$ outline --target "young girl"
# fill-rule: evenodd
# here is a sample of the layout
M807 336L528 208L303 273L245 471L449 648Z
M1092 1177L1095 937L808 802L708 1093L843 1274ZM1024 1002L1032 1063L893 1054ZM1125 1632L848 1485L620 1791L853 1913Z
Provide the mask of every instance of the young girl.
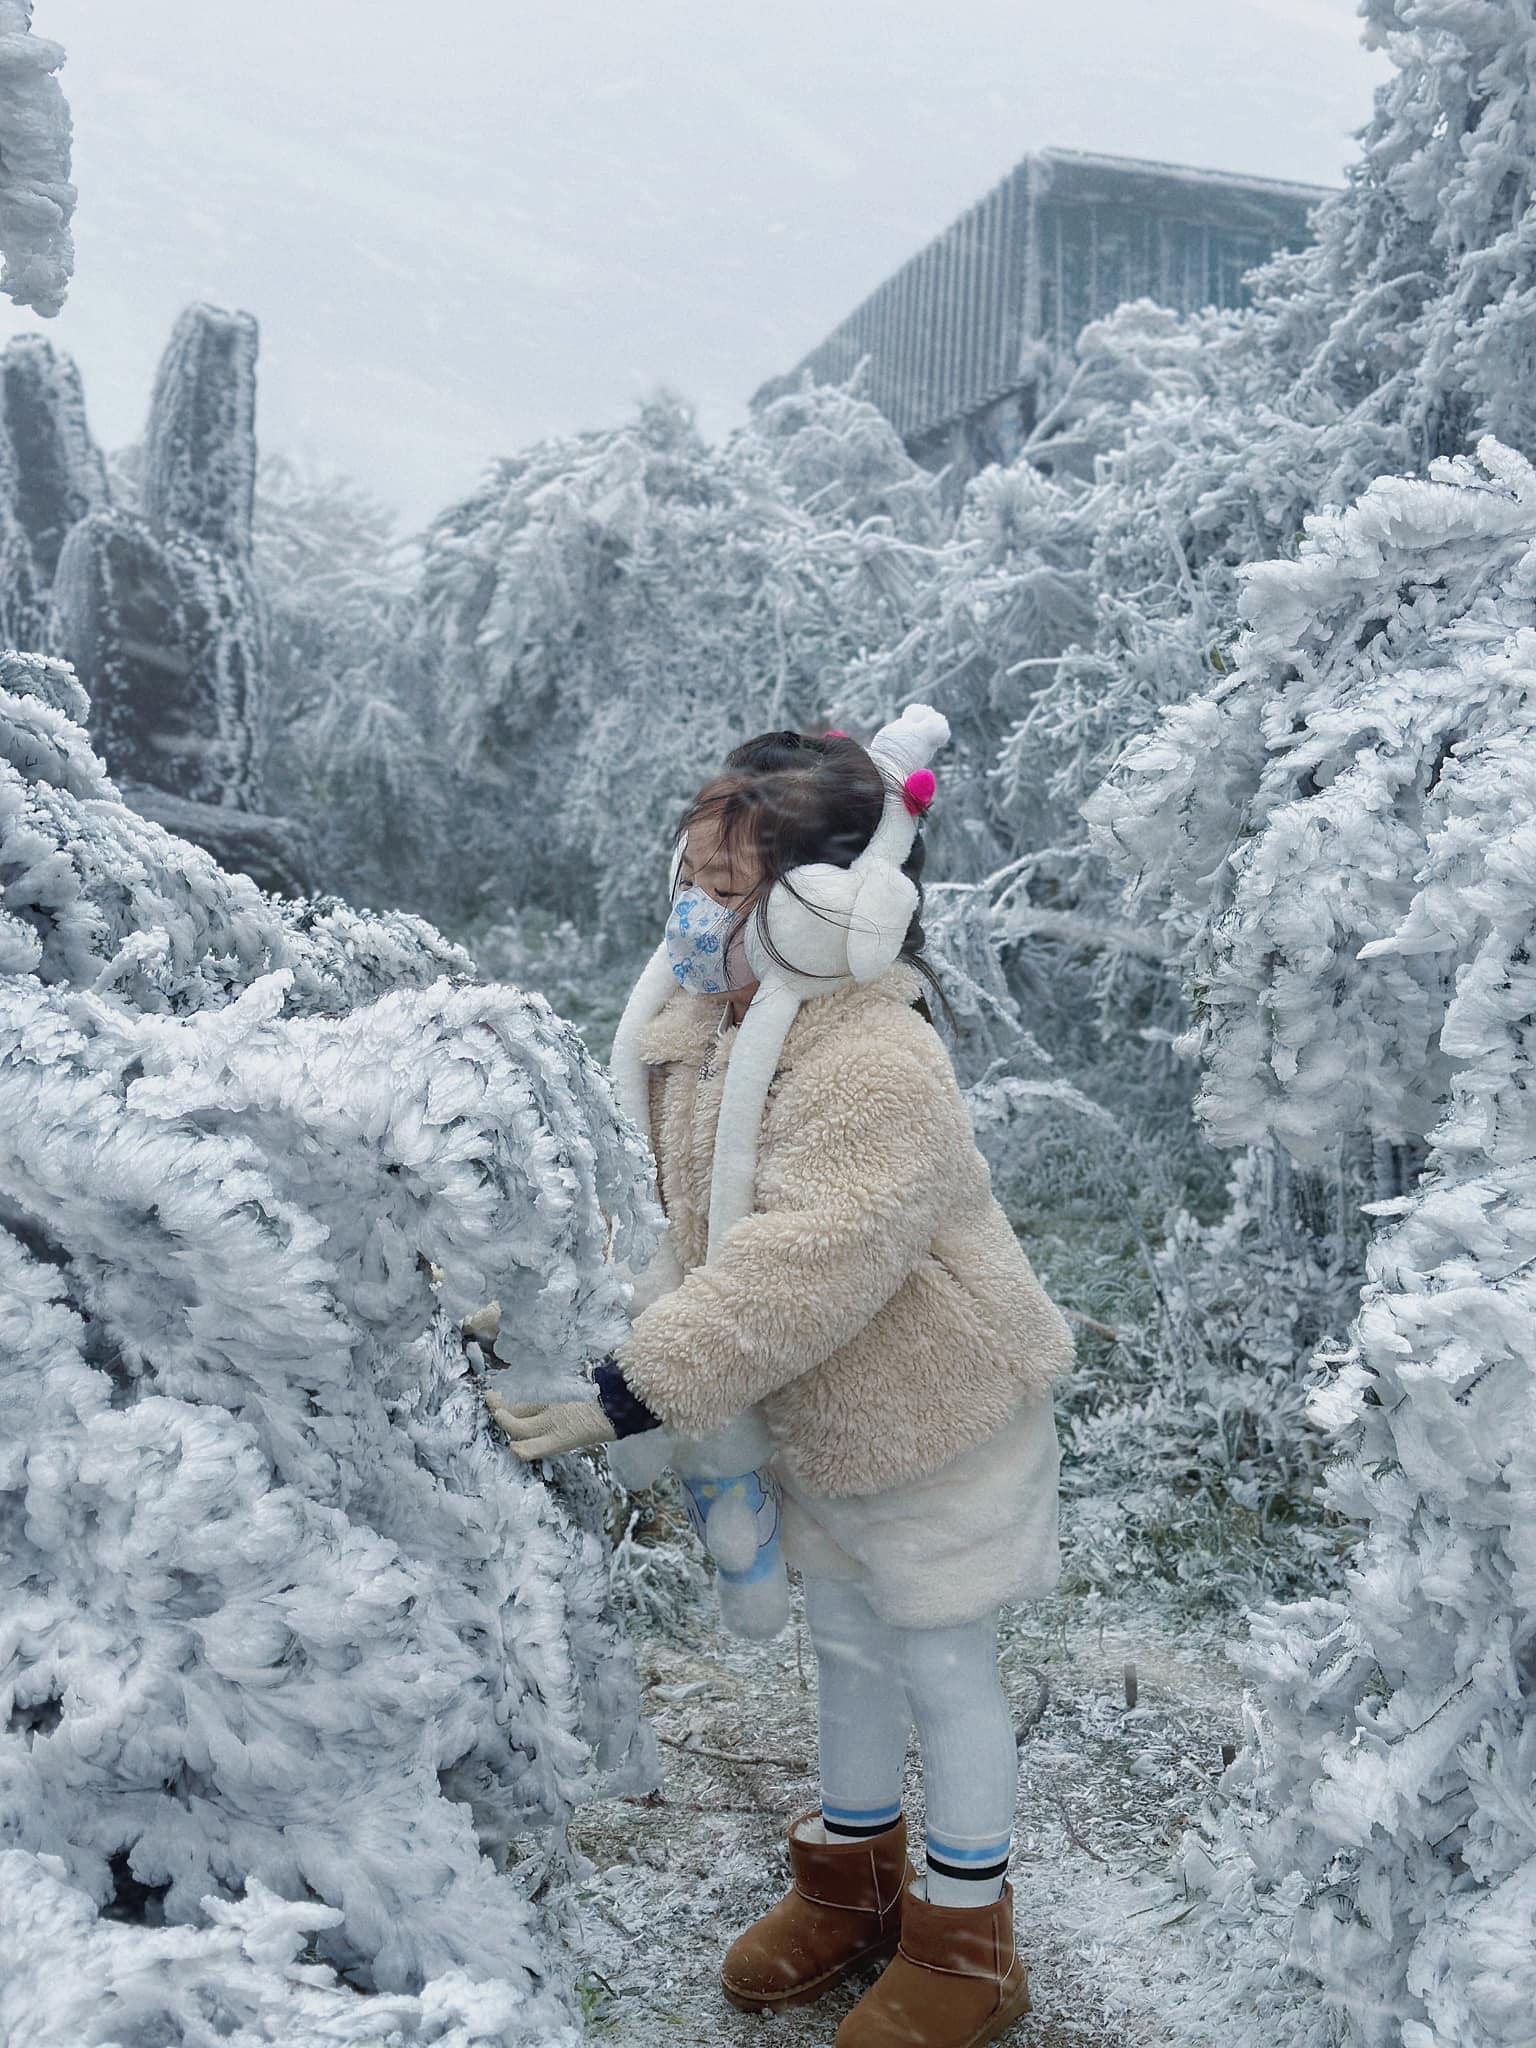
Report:
M820 1804L788 1825L791 1891L731 1944L721 1969L725 1997L746 2011L806 2004L872 1958L891 1960L836 2032L837 2048L976 2048L1029 2009L1028 1971L1015 1953L1009 1865L1017 1747L996 1657L1000 1605L1045 1594L1057 1584L1057 1447L1050 1386L1072 1359L1071 1329L1041 1287L994 1194L948 1054L923 996L937 981L922 955L920 818L934 791L926 768L904 776L899 741L926 707L912 707L865 748L843 733L772 732L738 746L688 807L679 831L665 950L675 984L636 1035L650 1091L645 1105L672 1250L671 1286L639 1307L624 1345L595 1373L598 1399L510 1408L491 1393L492 1414L525 1459L664 1428L700 1440L758 1403L774 1447L768 1482L781 1498L783 1555L800 1570L817 1674ZM729 1142L748 1153L753 1206L706 1250L712 1193L720 1201L716 1138L733 1052L758 1016L820 975L825 992L801 995L751 1056L772 1077ZM915 1722L922 1752L926 1875L908 1861L901 1797L908 1731ZM821 945L789 900L836 926L825 906L842 901L841 974L781 955L786 933L806 956ZM881 902L899 905L898 928L880 940ZM870 857L897 849L883 875Z

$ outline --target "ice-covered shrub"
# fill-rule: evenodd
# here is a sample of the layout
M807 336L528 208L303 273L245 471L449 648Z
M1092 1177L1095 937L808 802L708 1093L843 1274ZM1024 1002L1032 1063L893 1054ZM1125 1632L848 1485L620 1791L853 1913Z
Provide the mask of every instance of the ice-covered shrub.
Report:
M607 1488L580 1462L546 1482L492 1441L457 1338L457 1317L494 1295L518 1341L507 1379L532 1391L566 1385L628 1325L616 1261L645 1257L656 1221L640 1149L592 1057L540 996L469 981L467 959L417 920L277 901L122 806L81 728L82 692L63 665L13 656L0 664L0 1365L7 1426L0 1456L0 1713L1 1948L22 1958L0 1984L0 2033L72 2044L154 1994L163 2026L228 1964L231 2015L301 2017L298 1984L398 1994L426 2014L454 2015L466 2042L564 2039L570 1991L541 1909L509 1868L583 1800L652 1781L629 1654L608 1599ZM307 1928L316 1967L294 1977L286 1958ZM135 1971L116 1919L133 1924L143 1968Z
M609 1523L616 1533L610 1559L610 1581L616 1606L636 1629L672 1630L704 1610L709 1599L709 1573L702 1548L692 1536L680 1481L666 1470L652 1487L615 1495Z
M216 2041L228 2048L311 2048L374 2048L382 2040L397 2048L505 2048L510 2043L536 2042L539 2048L575 2048L584 2035L549 1993L533 1997L509 1980L479 1981L463 1970L446 1971L416 1993L359 1996L313 1955L315 1934L340 1922L340 1909L313 1901L289 1902L252 1878L242 1898L209 1901L207 1928L131 1925L97 1914L88 1895L66 1882L58 1858L0 1849L0 1893L10 1908L0 1920L0 2011L10 2038L34 2048L89 2048L137 2041L165 2048ZM39 1958L68 1957L67 1968L40 1972Z
M706 445L681 402L659 398L621 428L541 443L491 466L477 490L434 520L425 540L421 629L440 663L441 704L460 801L480 820L478 879L496 878L486 922L495 922L500 902L570 918L587 937L591 958L627 989L665 911L665 826L734 744L754 731L817 721L861 648L900 628L915 586L930 573L929 543L938 537L936 484L908 458L890 425L867 403L825 390L781 399L717 450Z
M266 675L257 748L266 800L303 824L314 846L313 871L359 903L406 906L433 918L461 907L460 866L474 859L487 866L485 840L464 830L466 812L435 706L435 659L412 629L416 615L413 549L396 535L393 515L345 478L310 476L280 456L261 461L255 504L254 575L266 613ZM520 980L488 962L491 978ZM543 990L569 1016L552 987Z
M1337 1590L1256 1613L1238 1657L1249 1679L1246 1745L1181 1854L1233 2009L1267 2013L1322 1997L1343 2038L1364 2048L1517 2048L1536 2009L1536 1809L1530 1801L1536 1702L1536 1122L1532 1118L1529 1031L1536 991L1536 469L1487 435L1473 458L1437 459L1427 480L1383 478L1347 510L1314 517L1300 559L1256 566L1245 582L1246 631L1233 675L1133 749L1094 812L1134 862L1163 866L1200 968L1204 1116L1227 1142L1273 1140L1305 1159L1359 1128L1389 1147L1423 1147L1423 1169L1365 1206L1391 1223L1368 1251L1360 1312L1345 1343L1318 1353L1306 1411L1330 1449L1321 1498L1365 1529Z

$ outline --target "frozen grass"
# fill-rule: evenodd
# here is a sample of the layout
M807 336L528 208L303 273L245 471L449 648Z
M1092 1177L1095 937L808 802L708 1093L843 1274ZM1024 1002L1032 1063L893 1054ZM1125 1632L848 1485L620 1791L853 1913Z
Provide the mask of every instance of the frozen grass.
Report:
M1265 1370L1220 1350L1188 1360L1170 1335L1149 1270L1151 1242L1130 1206L1111 1214L1078 1204L1015 1219L1022 1241L1053 1299L1093 1320L1076 1324L1076 1368L1058 1387L1057 1413L1063 1453L1064 1596L1133 1597L1137 1587L1179 1626L1237 1624L1246 1609L1331 1587L1359 1526L1314 1502L1304 1456L1276 1454L1278 1420L1300 1404L1301 1367ZM1106 1338L1092 1323L1120 1332L1122 1341Z
M1207 2037L1186 2015L1172 2033L1164 2014L1182 1978L1183 1937L1165 1872L1172 1844L1223 1768L1222 1745L1238 1741L1240 1682L1220 1648L1225 1625L1173 1621L1147 1604L1058 1597L1005 1613L1000 1660L1022 1738L1012 1871L1020 1951L1031 1965L1034 2009L1006 2038L1022 2048L1170 2042L1202 2048ZM662 1757L662 1786L648 1797L598 1802L572 1820L580 1977L591 2036L638 2048L683 2041L774 2042L778 2048L825 2042L875 1973L850 1981L813 2006L771 2017L738 2014L718 1990L718 1964L731 1938L778 1898L788 1882L783 1832L794 1814L815 1804L815 1673L796 1584L792 1628L765 1646L724 1637L711 1623L712 1596L671 1624L632 1623ZM908 1754L908 1818L916 1863L921 1864L922 1788L915 1740ZM1136 1704L1127 1704L1126 1665L1136 1669Z

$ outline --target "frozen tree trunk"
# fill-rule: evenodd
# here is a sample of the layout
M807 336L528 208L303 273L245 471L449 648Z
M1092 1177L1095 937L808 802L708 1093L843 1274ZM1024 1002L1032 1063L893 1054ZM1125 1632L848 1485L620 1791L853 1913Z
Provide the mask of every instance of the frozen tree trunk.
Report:
M0 0L0 251L5 258L0 287L13 301L50 317L61 310L74 265L70 227L77 192L69 180L72 134L69 110L55 75L65 57L59 44L31 35L32 0Z
M4 575L0 577L0 643L39 650L48 645L50 594L64 540L77 521L108 504L108 489L103 459L88 430L79 374L71 358L37 335L14 336L0 357L0 460L7 514Z
M122 775L196 802L250 809L252 740L250 702L258 673L259 649L247 580L240 569L183 536L158 537L144 520L124 511L96 512L73 528L61 553L53 593L54 645L84 679L95 710L95 734Z
M541 998L468 980L469 960L416 919L278 902L122 805L78 721L84 697L66 666L33 655L0 665L0 1404L0 1556L7 1624L0 1650L0 2037L65 2048L99 2024L125 2039L186 2039L212 2009L241 2038L434 2041L575 2048L575 1992L533 1885L559 1853L537 1843L581 1802L655 1782L631 1659L607 1598L606 1488L579 1460L550 1483L507 1456L466 1373L457 1319L495 1296L522 1348L505 1390L565 1388L628 1327L621 1266L645 1262L659 1223L638 1135L618 1118L603 1072ZM306 1934L319 1961L292 1966Z
M189 535L222 557L249 561L256 466L255 408L258 327L252 315L195 303L181 313L157 372L146 438L141 503L144 515L159 536Z
M251 317L195 304L180 317L157 374L147 436L141 517L118 511L97 512L73 527L59 557L53 592L53 643L81 674L95 708L97 733L120 774L184 802L238 811L257 810L255 744L264 661L264 613L251 571L251 508L255 467L254 410L256 327ZM235 843L216 820L195 833L227 853ZM287 862L263 862L268 877L303 870L301 852ZM179 823L194 832L195 813L182 813Z

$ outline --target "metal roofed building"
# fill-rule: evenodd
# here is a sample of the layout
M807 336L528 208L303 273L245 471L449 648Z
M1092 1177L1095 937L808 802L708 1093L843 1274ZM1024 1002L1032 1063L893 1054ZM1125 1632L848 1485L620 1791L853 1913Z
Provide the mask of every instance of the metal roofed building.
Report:
M749 401L752 409L798 388L805 370L817 382L844 383L864 355L871 357L860 392L887 415L916 461L934 470L952 462L960 480L990 461L1011 461L1034 426L1039 378L1046 364L1067 359L1084 324L1141 295L1178 310L1246 303L1241 276L1281 247L1298 248L1311 239L1308 213L1335 188L1051 147L1028 154L993 189L889 277L793 369L762 384Z

